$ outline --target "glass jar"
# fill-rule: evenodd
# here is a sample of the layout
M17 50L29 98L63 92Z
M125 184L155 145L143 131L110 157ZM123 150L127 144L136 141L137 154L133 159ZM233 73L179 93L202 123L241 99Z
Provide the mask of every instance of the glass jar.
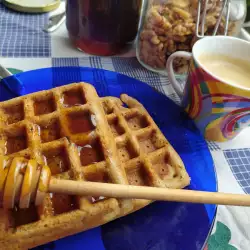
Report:
M97 55L106 56L119 53L127 43L131 42L135 39L138 29L138 25L140 17L141 6L142 0L123 0L119 1L115 0L68 0L66 6L66 24L70 38L75 46L79 49L88 53Z
M203 1L202 5L204 9L204 0L149 0L144 6L142 12L142 17L139 34L136 47L137 57L140 63L144 66L149 69L166 75L165 66L169 55L176 51L191 51L193 44L197 41L196 32L196 26L198 1ZM231 4L229 18L228 35L235 36L239 33L246 15L246 0L231 0ZM214 29L218 18L220 14L225 0L208 0L207 11L205 25L205 35L212 35ZM179 59L174 61L174 68L177 76L183 77L188 69L188 62L183 58L177 58ZM223 36L226 20L224 15L219 26L217 34Z

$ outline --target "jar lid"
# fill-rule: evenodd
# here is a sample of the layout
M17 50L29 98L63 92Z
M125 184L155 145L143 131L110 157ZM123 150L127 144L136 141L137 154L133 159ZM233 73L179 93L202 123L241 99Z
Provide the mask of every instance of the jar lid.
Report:
M31 0L3 0L3 4L9 8L20 12L39 13L48 12L54 10L59 7L60 3L60 0L35 0L37 1Z

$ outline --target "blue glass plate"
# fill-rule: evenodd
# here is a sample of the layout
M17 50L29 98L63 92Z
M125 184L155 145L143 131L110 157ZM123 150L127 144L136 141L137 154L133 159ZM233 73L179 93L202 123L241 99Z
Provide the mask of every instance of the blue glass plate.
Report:
M189 119L182 109L164 95L142 82L118 73L99 69L74 67L60 67L43 69L17 74L16 77L22 82L23 86L16 86L14 77L10 77L1 82L0 87L0 102L15 97L17 93L26 94L59 86L75 82L83 81L88 82L94 85L99 95L104 96L110 95L119 97L120 93L125 93L139 100L146 108L167 138L181 157L191 178L191 185L187 188L196 190L217 191L217 184L215 171L211 155L208 149L207 144L195 126L192 120ZM65 250L63 249L79 250L84 249L105 250L172 250L176 249L181 250L189 250L202 249L210 232L216 213L216 205L211 205L165 202L156 202L143 209L125 217L116 220L100 227L59 240L36 248L36 249Z

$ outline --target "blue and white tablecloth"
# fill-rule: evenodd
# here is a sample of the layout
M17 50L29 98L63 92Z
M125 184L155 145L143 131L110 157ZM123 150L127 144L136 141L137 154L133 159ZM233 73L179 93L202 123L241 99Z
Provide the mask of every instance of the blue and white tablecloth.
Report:
M90 56L74 49L69 42L65 26L64 24L55 32L51 34L44 33L42 29L48 21L48 14L32 15L13 12L7 9L0 4L0 63L9 68L14 68L26 71L27 70L53 66L87 66L115 71L135 78L147 83L165 94L176 102L179 102L178 97L169 83L168 78L149 71L143 68L138 62L135 57L135 53L133 48L120 56L114 57L100 57ZM218 177L218 187L220 192L242 193L246 193L250 194L250 127L244 130L238 137L231 141L226 143L217 143L209 142L208 145L213 157ZM215 226L213 230L211 239L208 244L207 249L212 250L218 249L235 249L246 250L250 249L250 208L222 206L219 206ZM224 237L213 237L216 229ZM225 241L224 236L228 242L227 248L221 242Z

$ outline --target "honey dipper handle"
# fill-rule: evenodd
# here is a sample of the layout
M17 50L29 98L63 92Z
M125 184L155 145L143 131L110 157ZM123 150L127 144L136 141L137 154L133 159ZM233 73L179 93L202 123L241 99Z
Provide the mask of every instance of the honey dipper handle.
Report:
M195 203L214 204L223 205L246 206L250 206L250 195L238 194L232 194L212 192L196 191L190 190L176 189L158 188L152 187L134 186L128 185L114 184L91 182L84 182L68 180L64 180L52 179L49 185L49 192L60 193L72 195L88 196L92 196L96 197L100 196L118 198L132 198L141 199L156 200L167 201L188 202Z

